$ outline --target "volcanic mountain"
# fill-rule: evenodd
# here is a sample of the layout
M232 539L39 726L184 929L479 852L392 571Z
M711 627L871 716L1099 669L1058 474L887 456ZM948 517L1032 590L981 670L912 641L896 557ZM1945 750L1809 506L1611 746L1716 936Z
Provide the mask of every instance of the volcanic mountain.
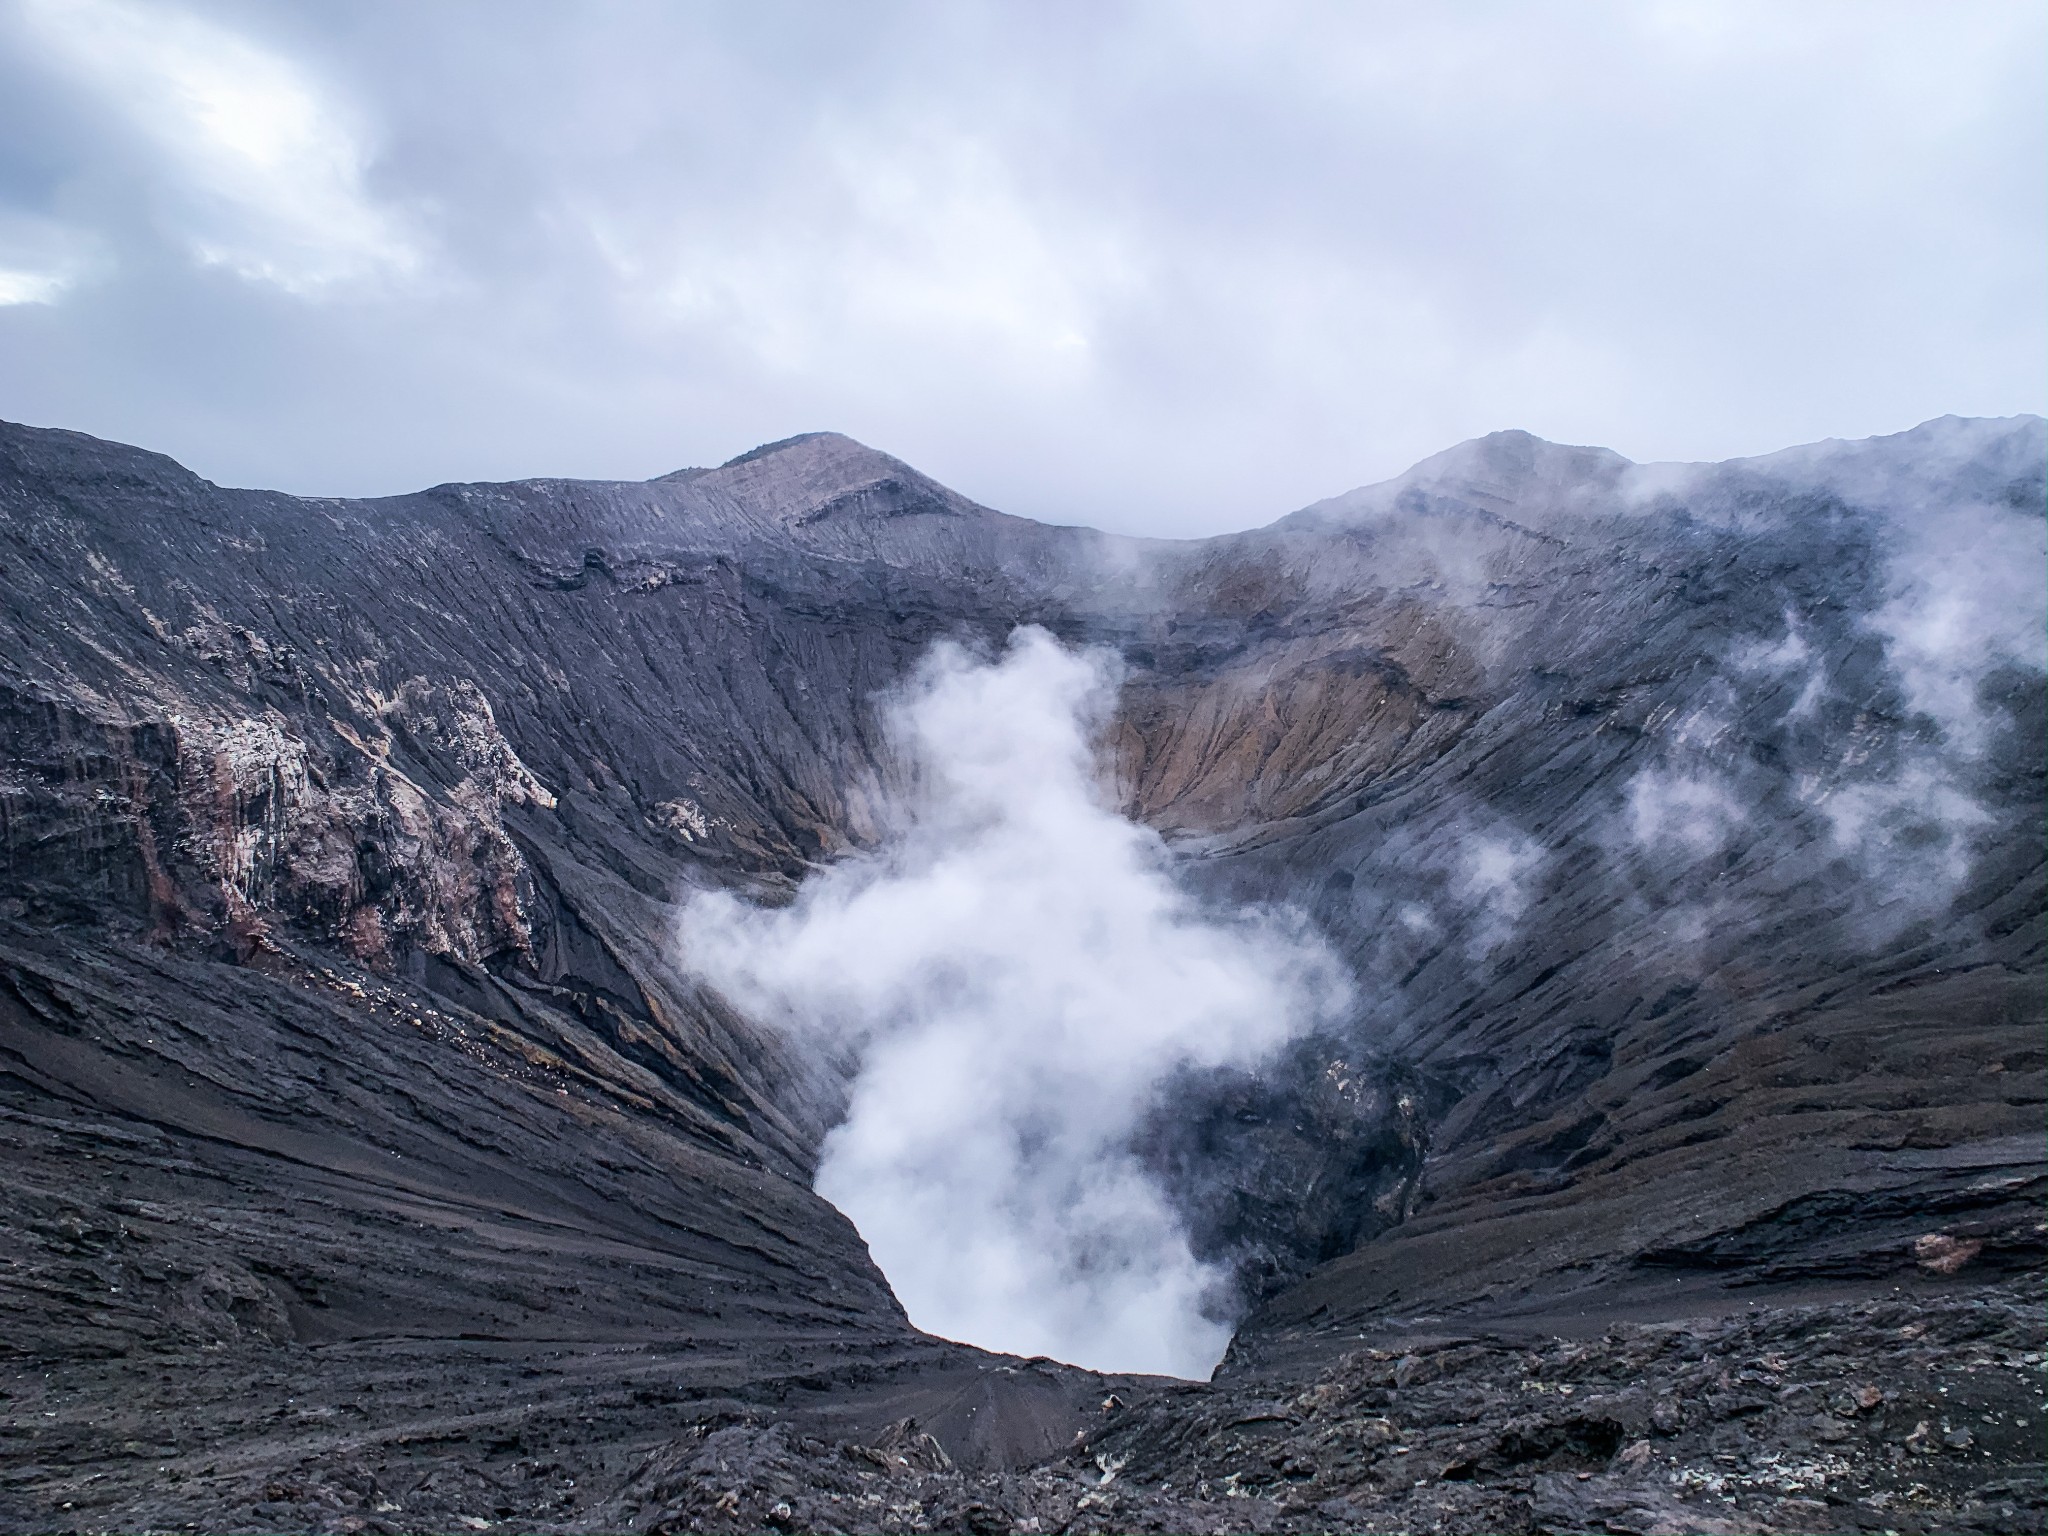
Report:
M216 487L161 456L68 432L0 425L0 1318L0 1526L62 1528L1251 1529L2033 1529L2039 1517L2044 1175L2044 421L1960 420L1717 465L1651 465L1503 431L1251 532L1188 542L1125 539L991 512L849 438L817 433L644 483L526 480L351 502ZM847 1071L694 981L676 964L674 907L692 889L784 902L815 867L877 844L905 773L876 710L940 638L997 649L1021 625L1120 657L1124 681L1101 748L1104 794L1163 836L1202 901L1303 911L1358 978L1357 1014L1248 1071L1186 1072L1166 1087L1139 1147L1202 1256L1233 1275L1241 1324L1213 1384L1178 1384L986 1354L913 1329L850 1223L810 1188Z

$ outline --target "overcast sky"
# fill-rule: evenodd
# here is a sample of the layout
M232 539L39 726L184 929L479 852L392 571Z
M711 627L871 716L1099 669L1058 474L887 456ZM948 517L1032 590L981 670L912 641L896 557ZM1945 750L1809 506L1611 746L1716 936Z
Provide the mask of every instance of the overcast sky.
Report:
M351 495L532 474L641 478L809 429L843 430L1002 510L1139 532L1198 533L1253 524L1503 426L1651 458L1721 458L1818 438L1896 431L1932 415L2042 411L2048 402L2048 7L2037 2L1568 4L966 3L540 4L411 0L0 0L0 416L154 446L219 482Z

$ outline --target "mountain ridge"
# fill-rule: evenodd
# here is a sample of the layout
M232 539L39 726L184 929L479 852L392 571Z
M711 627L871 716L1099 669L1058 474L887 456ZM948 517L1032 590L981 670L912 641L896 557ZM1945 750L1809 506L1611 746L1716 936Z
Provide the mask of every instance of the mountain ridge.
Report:
M566 1455L610 1498L675 1440L675 1412L789 1424L873 1448L914 1417L963 1469L1017 1467L1154 1400L1160 1385L997 1359L915 1334L849 1224L807 1189L845 1074L694 985L673 961L672 902L706 885L779 901L818 863L878 844L906 775L872 710L942 637L996 648L1022 623L1119 654L1126 676L1102 755L1119 807L1164 834L1200 899L1304 909L1362 982L1358 1017L1254 1073L1168 1084L1147 1153L1203 1256L1238 1276L1245 1319L1214 1393L1294 1392L1365 1343L1567 1332L1579 1319L1695 1317L1891 1294L1954 1305L2040 1267L2044 859L2026 830L2048 796L2042 666L2025 639L2045 424L2023 417L1653 475L1632 488L1620 457L1498 433L1370 486L1255 529L1198 541L1140 541L990 512L851 439L812 434L677 480L458 484L363 502L220 488L148 452L45 429L0 427L0 1113L18 1161L1 1216L24 1264L0 1278L32 1525L98 1478L123 1523L297 1522L263 1487L307 1487L347 1438L316 1426L263 1452L233 1404L273 1377L403 1436L537 1392L528 1428L450 1431L455 1483ZM153 1489L120 1446L189 1399L185 1490ZM1927 621L1981 590L2001 623L1949 633ZM65 1406L45 1401L44 1371L79 1384Z

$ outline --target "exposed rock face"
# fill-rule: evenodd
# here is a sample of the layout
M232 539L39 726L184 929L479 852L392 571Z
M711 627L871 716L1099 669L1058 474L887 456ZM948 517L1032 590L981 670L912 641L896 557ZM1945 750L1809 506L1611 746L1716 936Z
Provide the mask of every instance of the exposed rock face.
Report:
M1429 1089L1417 1073L1401 1062L1362 1055L1355 1042L1310 1036L1286 1048L1256 1073L1186 1073L1169 1082L1139 1137L1139 1152L1187 1219L1191 1250L1202 1260L1226 1264L1237 1277L1241 1301L1247 1305L1275 1295L1320 1263L1346 1254L1410 1216L1420 1192L1431 1118Z
M366 503L222 490L162 458L67 433L0 427L0 1109L8 1369L0 1521L301 1526L374 1519L1003 1529L1006 1520L1118 1520L1116 1501L1055 1490L1030 1509L996 1480L1086 1434L1182 1490L1246 1393L1349 1401L1379 1367L1348 1352L1430 1328L1448 1339L1583 1331L1762 1303L1924 1293L1929 1316L2043 1263L2043 674L1999 631L1956 630L1960 549L2012 566L1995 615L2026 608L2041 576L2044 423L1934 422L1898 437L1680 473L1502 433L1253 533L1183 545L1045 527L974 506L887 457L828 434L652 482L445 487ZM1345 1038L1311 1040L1258 1074L1173 1084L1142 1147L1207 1255L1235 1263L1250 1314L1219 1387L1157 1393L1051 1365L1020 1367L910 1329L849 1224L807 1190L842 1088L834 1072L705 996L672 969L670 903L705 882L775 900L810 863L877 837L902 768L869 703L942 634L998 641L1018 622L1116 649L1130 668L1106 773L1200 889L1309 909L1361 976L1362 1014ZM1389 1455L1357 1471L1240 1473L1143 1518L1188 1526L1839 1524L1830 1476L1860 1499L1934 1480L1878 1455L1714 1515L1707 1484L1573 1504L1570 1481L1427 1509L1343 1491L1392 1486ZM1499 1400L1478 1483L1611 1466L1643 1431L1613 1436ZM842 1506L738 1483L705 1496L704 1455L827 1487L805 1436L852 1476ZM1958 1472L1933 1522L2029 1528ZM1735 1372L1747 1336L1657 1348ZM2004 1473L2039 1460L2039 1436L1982 1437ZM1818 1315L1788 1311L1771 1349L1799 1349ZM1502 1392L1519 1365L1450 1352Z

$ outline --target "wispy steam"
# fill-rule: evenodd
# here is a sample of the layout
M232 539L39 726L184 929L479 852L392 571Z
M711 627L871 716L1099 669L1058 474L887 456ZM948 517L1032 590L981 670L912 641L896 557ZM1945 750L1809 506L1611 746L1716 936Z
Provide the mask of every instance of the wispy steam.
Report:
M1722 849L1732 831L1747 821L1747 814L1735 795L1722 783L1711 777L1674 773L1652 768L1639 773L1628 788L1628 812L1630 831L1636 843L1649 850L1678 850L1699 859Z
M1805 628L1795 610L1787 609L1783 616L1786 634L1775 642L1751 638L1730 645L1725 662L1731 675L1746 682L1792 681L1798 683L1798 692L1781 715L1784 722L1799 723L1813 718L1827 692L1828 680L1825 664L1808 641Z
M1466 951L1474 963L1484 959L1508 941L1529 903L1532 878L1545 857L1541 844L1509 827L1490 832L1472 830L1459 839L1459 864L1448 883L1448 893L1464 914Z
M1967 502L1929 505L1897 518L1900 545L1893 558L1887 601L1868 618L1871 627L1884 636L1910 708L1934 720L1951 750L1970 756L1981 751L1997 717L1985 708L1980 692L1990 673L2002 666L2048 671L2048 525L2037 508L2025 511Z
M914 1321L929 1331L999 1349L1118 1369L1206 1376L1227 1343L1224 1275L1194 1260L1177 1216L1129 1151L1129 1140L1161 1082L1178 1067L1246 1066L1344 1008L1348 986L1334 959L1297 921L1271 911L1207 914L1174 884L1158 836L1106 809L1097 793L1092 736L1112 705L1117 666L1106 654L1068 652L1041 630L1022 629L993 663L942 644L887 713L894 747L916 768L918 788L900 836L880 853L849 858L812 876L790 908L764 911L719 894L692 902L682 921L686 963L744 1009L853 1049L858 1062L846 1121L827 1138L816 1187L854 1220Z
M1984 766L2012 717L1995 684L2048 671L2048 529L2040 497L2041 423L1972 422L1945 417L1899 437L1846 447L1834 484L1848 502L1874 510L1885 560L1881 601L1859 619L1861 629L1881 638L1905 708L1922 728L1900 732L1891 758L1859 773L1853 760L1820 802L1837 847L1857 857L1875 882L1896 897L1901 890L1943 903L1967 881L1982 836L1998 819L1985 799ZM1796 465L1798 451L1779 457Z

